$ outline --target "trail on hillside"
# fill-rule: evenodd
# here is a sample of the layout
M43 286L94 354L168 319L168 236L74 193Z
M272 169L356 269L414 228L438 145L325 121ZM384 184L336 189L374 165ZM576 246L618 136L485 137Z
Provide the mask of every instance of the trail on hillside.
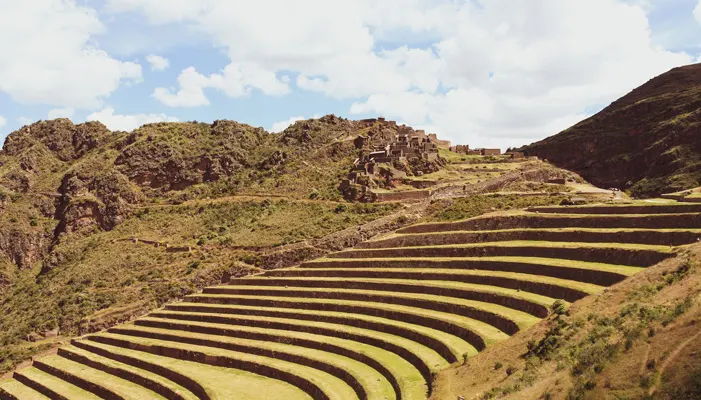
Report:
M690 343L701 335L701 330L699 332L679 345L668 357L663 363L659 371L657 382L651 388L648 394L652 396L656 391L658 389L665 371L671 362L674 361L681 351Z

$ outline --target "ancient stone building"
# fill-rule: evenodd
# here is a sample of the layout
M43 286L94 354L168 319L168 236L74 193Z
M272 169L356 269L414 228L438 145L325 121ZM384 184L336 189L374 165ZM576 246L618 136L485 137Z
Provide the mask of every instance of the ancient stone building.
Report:
M368 128L368 133L354 138L354 144L359 151L359 156L354 162L353 167L348 176L341 184L339 188L348 199L367 201L370 194L369 188L378 187L393 187L410 173L432 172L438 168L436 163L439 159L437 139L435 134L427 134L422 130L415 130L405 125L398 126L395 121L387 121L382 117L375 119L363 120L359 123Z
M486 149L480 149L480 152L482 156L496 156L501 155L501 150L499 149L488 149L484 148Z
M468 154L469 150L469 145L454 145L456 146L451 146L450 149L453 152L461 154Z

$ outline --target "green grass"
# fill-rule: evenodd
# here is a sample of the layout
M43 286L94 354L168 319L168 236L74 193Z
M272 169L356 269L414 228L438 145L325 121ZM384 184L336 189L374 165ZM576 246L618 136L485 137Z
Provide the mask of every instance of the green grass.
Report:
M159 384L171 390L186 400L198 400L197 396L185 388L172 381L152 372L113 360L74 346L65 346L60 349L72 355L85 358L108 368L124 371ZM135 395L129 392L130 397ZM83 373L79 376L83 377ZM102 383L101 379L98 383Z
M35 353L23 347L22 339L31 333L42 333L58 327L68 335L88 330L90 325L112 325L195 291L202 287L220 282L225 275L237 276L256 271L252 264L258 262L258 251L239 250L236 246L266 246L271 249L279 245L314 239L352 226L361 225L394 212L399 206L392 204L358 204L350 205L328 202L273 200L216 203L201 206L185 205L144 210L112 231L74 238L58 244L54 251L62 265L37 280L38 269L14 279L14 285L7 289L6 300L0 304L0 374ZM190 245L196 250L191 253L167 253L164 247L156 248L147 245L115 240L132 237Z
M399 237L407 237L411 236L418 237L423 237L429 235L448 235L452 233L473 233L478 234L508 232L582 232L605 233L628 232L689 232L701 234L701 229L683 228L664 228L660 229L644 228L605 228L563 227L561 228L526 228L504 229L489 230L485 231L481 230L462 230L420 233L394 233L382 236L368 241L369 242L376 242Z
M19 399L44 400L49 400L49 398L17 381L13 379L8 379L6 380L0 380L0 396L2 396L3 392L8 393L9 395Z
M511 263L527 263L541 265L546 265L567 268L577 268L606 271L614 272L626 275L632 275L645 269L639 267L580 261L549 258L527 257L517 257L502 256L498 257L434 257L426 258L416 257L411 260L428 262L455 261L473 262L486 261L506 262ZM406 259L400 258L377 258L355 259L347 259L319 258L319 259L305 263L305 265L310 265L316 262L336 262L340 263L344 262L365 261L374 261L378 262L385 261L406 261Z
M407 293L393 290L388 292L384 291L357 289L333 288L333 295L342 294L366 296L370 302L376 301L373 296L390 296L397 299L420 300L432 303L455 305L467 309L483 311L494 315L503 317L516 323L520 329L526 329L540 319L521 311L492 303L473 300L469 300L446 296L418 293ZM244 296L251 295L255 296L257 292L266 290L280 293L275 295L267 295L264 297L285 297L284 292L291 292L296 296L303 293L308 295L303 298L323 298L328 291L318 288L296 287L247 286L221 286L217 289L224 290L230 289L246 293ZM213 296L229 296L228 294L204 294L193 297L198 298ZM389 300L386 304L393 304ZM548 305L552 302L545 301ZM444 287L450 287L449 283Z
M433 338L447 346L456 359L464 352L468 352L472 355L477 354L477 350L458 337L433 328L415 324L407 323L397 320L368 315L339 312L238 305L221 305L197 303L179 303L169 306L167 310L155 312L154 317L175 319L180 315L184 316L195 317L214 315L223 320L230 325L241 325L244 321L275 322L287 324L305 331L310 328L309 320L313 320L312 330L323 329L335 332L340 338L348 334L371 338L383 342L391 343L408 350L422 360L424 364L430 368L441 369L447 366L447 362L438 352L420 343L402 336L386 333L379 329L380 325L387 325L409 331L416 335ZM349 318L364 324L378 327L378 329L371 329L361 328L346 324L323 322L337 318ZM256 313L275 312L275 315L283 315L286 317L265 317ZM207 312L194 312L182 311L194 306ZM337 337L326 334L329 337Z
M221 295L193 295L186 298L186 301L194 302L219 301L234 303L238 300L247 299L266 301L273 303L283 301L297 304L297 308L304 308L308 306L329 304L347 308L353 312L365 312L365 310L358 310L354 307L368 307L379 312L397 312L419 316L429 320L441 321L453 325L462 327L479 335L487 345L507 339L508 335L497 328L487 323L473 319L453 314L420 308L400 305L366 301L306 298L273 296L267 296ZM528 316L524 316L522 323L533 322L535 318ZM487 305L488 309L495 309L495 305ZM507 314L513 310L504 310Z
M363 252L375 250L397 250L410 249L433 248L468 248L496 246L499 247L534 247L557 248L586 248L609 249L642 250L654 251L673 254L675 251L668 246L626 243L604 242L566 242L532 241L522 240L520 241L486 242L444 245L409 246L397 247L386 247L367 249L354 249L349 251L362 253Z
M556 299L522 291L495 286L457 282L432 280L393 279L371 278L288 278L280 277L279 279L290 282L284 286L295 286L294 281L318 282L322 284L315 287L318 288L328 287L323 284L325 282L348 283L352 284L359 283L368 283L394 285L398 284L403 285L409 285L418 288L431 287L449 289L455 289L479 293L490 293L514 298L549 307ZM384 291L394 293L402 293L402 289L398 288L394 289L390 288ZM224 287L249 287L249 285L237 286L236 284L237 280ZM249 281L264 281L269 278L251 278L245 280ZM276 288L276 286L259 286L260 289L267 288Z
M40 359L41 363L45 364L78 378L92 383L124 398L138 398L159 400L165 398L154 392L127 380L117 377L113 375L78 363L59 356L47 356Z
M306 347L268 341L254 340L199 333L193 333L140 326L122 326L118 332L122 335L139 337L143 334L167 335L167 341L172 342L171 346L176 346L180 343L186 343L188 339L193 340L209 340L225 346L229 345L238 347L235 351L253 355L257 349L273 352L275 358L294 364L303 365L294 361L287 361L286 356L296 356L306 358L325 365L338 367L353 376L366 391L369 400L380 400L386 397L391 398L395 396L394 390L386 378L373 368L363 363L341 355ZM322 367L307 365L308 367L322 370L326 369ZM249 347L251 350L242 349L237 346ZM333 371L324 371L333 375ZM164 336L159 340L166 340ZM336 378L343 379L341 375ZM184 342L179 342L181 337Z
M124 355L158 365L188 377L199 383L213 400L226 400L236 398L243 398L255 400L266 400L276 396L292 399L311 400L311 397L298 388L294 386L281 381L267 378L257 374L237 369L213 366L196 362L181 360L126 348L90 341L84 340L89 346L105 350L111 353Z
M395 354L381 348L346 339L302 332L296 332L287 330L259 328L242 326L236 327L226 324L184 321L150 318L142 318L141 321L167 325L169 329L165 333L181 335L185 332L198 332L197 328L204 329L215 329L223 334L228 338L249 337L255 338L259 337L267 339L272 336L282 343L294 343L298 340L305 342L313 342L321 346L330 345L362 354L375 360L380 364L387 368L398 381L403 397L409 399L419 399L426 395L425 383L419 371L407 361Z
M360 273L365 272L371 274L374 272L390 272L399 274L406 273L440 273L452 275L478 276L489 277L499 277L506 278L528 282L542 283L574 289L585 292L589 294L595 294L602 291L604 287L588 283L539 275L499 271L465 270L430 268L393 268L389 269L377 268L354 268L350 269L336 268L331 269L319 268L294 268L286 271L316 272L322 275L318 279L334 279L323 276L325 273L337 271L352 271ZM275 276L276 279L286 279L283 277Z
M108 333L103 333L98 336L110 339L117 340L125 344L147 346L151 348L155 347L177 349L195 354L202 354L217 359L228 360L238 360L257 365L265 366L289 373L306 379L319 388L331 398L346 399L351 399L357 396L351 387L341 380L325 372L312 368L268 357L263 357L234 351L167 341ZM243 398L242 393L232 388L236 398ZM244 384L243 386L256 385L256 380ZM268 378L266 382L272 380ZM263 396L255 396L261 398Z
M96 400L101 398L93 394L67 382L54 376L40 370L34 367L20 370L19 374L26 377L32 381L37 383L62 396L69 399L75 399Z
M535 206L559 204L563 197L559 196L522 196L514 194L510 195L490 196L472 196L450 200L444 200L436 202L429 210L430 214L426 222L441 221L454 221L467 219L481 215L488 212L518 209Z

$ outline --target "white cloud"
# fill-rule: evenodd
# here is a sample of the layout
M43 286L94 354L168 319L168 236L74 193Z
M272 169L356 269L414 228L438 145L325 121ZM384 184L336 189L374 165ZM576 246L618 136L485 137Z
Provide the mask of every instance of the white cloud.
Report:
M696 20L700 25L701 23L701 0L699 0L698 4L696 6L693 11L693 14Z
M22 125L23 126L33 124L31 123L36 122L32 119L27 117L20 117L16 119L18 123Z
M253 88L257 88L267 95L277 96L286 94L290 91L287 81L287 77L278 78L274 72L264 70L253 64L243 64L231 63L224 68L221 74L213 74L205 76L196 71L195 67L190 67L182 71L178 78L179 87L176 92L166 88L159 87L154 90L153 96L164 104L171 107L193 107L209 105L209 101L204 92L206 88L218 89L231 97L241 97L249 95Z
M203 89L207 84L207 78L199 74L194 67L186 68L178 77L179 90L175 93L166 88L156 88L153 93L152 96L164 104L171 107L192 107L210 105L209 101L205 95Z
M169 67L170 63L168 59L161 56L155 55L148 55L146 58L147 62L151 65L151 69L155 71L163 71Z
M53 120L51 119L62 118L71 118L74 114L75 110L72 108L58 108L56 109L51 109L48 113L48 119Z
M277 122L273 124L269 131L269 132L274 133L279 133L283 131L287 128L292 125L296 122L308 119L302 116L295 116L297 117L292 117L286 120ZM311 118L319 118L319 115L315 115Z
M2 1L0 7L0 37L4 38L0 43L0 92L5 92L18 102L25 104L46 104L60 107L83 108L99 107L102 100L118 88L123 81L133 81L141 79L141 65L131 62L124 62L117 60L98 48L92 38L106 31L94 9L79 5L73 0L24 0L20 1Z
M2 116L0 116L0 128L5 126L7 123L7 119Z
M351 113L383 115L419 126L427 126L455 142L505 147L523 144L548 136L585 116L587 108L609 103L652 77L673 67L693 62L694 57L682 52L670 52L653 43L647 15L654 5L649 0L538 0L513 2L509 0L471 1L435 0L358 0L354 1L308 0L293 2L285 0L246 1L242 0L108 0L109 9L115 12L140 12L155 24L179 23L206 35L229 56L229 61L219 74L203 75L193 66L181 72L176 89L158 88L152 95L166 105L188 107L210 104L204 90L217 89L232 97L246 96L255 89L269 95L284 95L291 89L285 75L297 75L296 86L304 90L319 92L334 98L352 99Z
M95 112L87 116L86 121L100 121L111 130L116 131L131 131L147 123L162 122L176 122L180 119L162 114L145 114L125 115L115 114L114 108L110 107L106 107L99 111Z
M298 116L296 117L292 117L286 120L277 122L273 124L271 128L270 127L269 132L274 133L280 133L293 124L298 121L304 120L307 119L302 116Z

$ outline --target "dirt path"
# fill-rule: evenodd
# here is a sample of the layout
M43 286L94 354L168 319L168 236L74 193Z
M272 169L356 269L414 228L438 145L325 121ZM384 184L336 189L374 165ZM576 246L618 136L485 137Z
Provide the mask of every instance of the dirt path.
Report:
M642 360L640 367L640 375L643 376L647 367L647 360L648 360L651 349L651 345L648 343L646 343L647 348Z
M651 397L659 387L662 378L666 369L671 362L674 361L681 351L690 343L701 335L701 330L695 334L695 335L681 343L667 358L663 363L660 368L657 381L651 388L648 393Z

